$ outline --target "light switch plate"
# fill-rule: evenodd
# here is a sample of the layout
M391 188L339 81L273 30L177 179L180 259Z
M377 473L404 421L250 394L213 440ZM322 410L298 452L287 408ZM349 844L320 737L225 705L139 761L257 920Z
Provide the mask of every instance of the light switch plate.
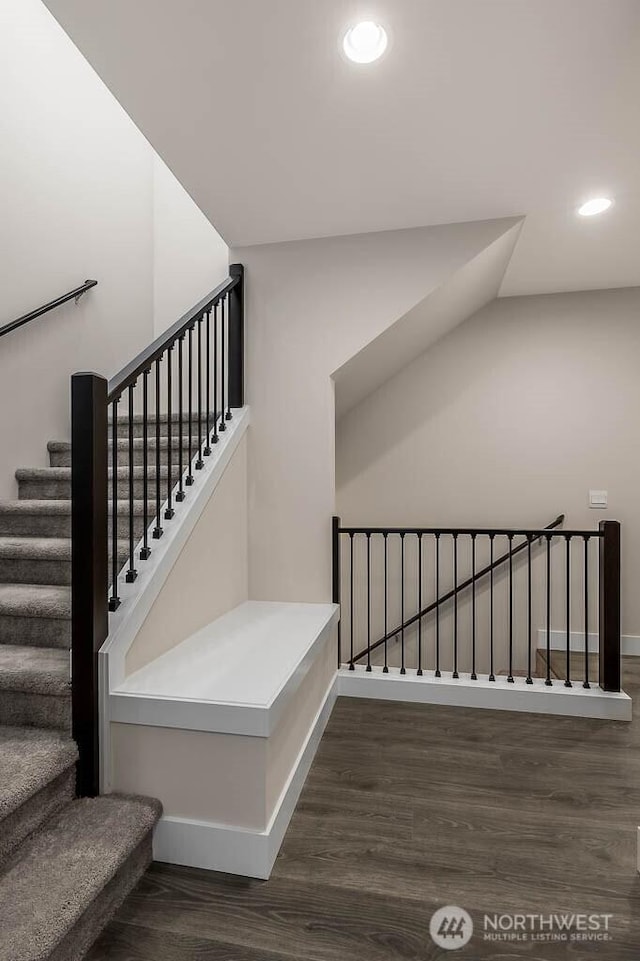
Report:
M606 509L608 505L608 491L604 490L589 490L589 507L593 509Z

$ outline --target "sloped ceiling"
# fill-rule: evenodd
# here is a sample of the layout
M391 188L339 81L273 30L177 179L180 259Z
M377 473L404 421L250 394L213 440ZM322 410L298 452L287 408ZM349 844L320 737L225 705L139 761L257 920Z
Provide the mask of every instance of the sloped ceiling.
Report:
M46 3L230 246L524 215L528 217L505 279L502 292L510 294L640 284L637 236L640 219L640 126L637 122L637 92L640 87L640 2L631 0L307 0L50 0ZM338 41L347 24L365 17L378 19L388 27L391 45L382 61L365 69L344 61ZM576 218L574 209L584 198L604 193L615 195L616 205L606 216L588 221Z
M460 264L432 292L386 329L334 373L336 417L340 418L452 329L496 297L523 223L508 221L496 221L496 229L501 229L498 237Z

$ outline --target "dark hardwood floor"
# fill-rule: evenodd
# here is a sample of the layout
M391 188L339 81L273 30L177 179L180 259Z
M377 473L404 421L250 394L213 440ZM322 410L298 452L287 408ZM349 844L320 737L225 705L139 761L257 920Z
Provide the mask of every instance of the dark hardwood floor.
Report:
M269 882L250 881L154 863L91 952L89 961L401 961L458 958L470 961L495 959L640 961L640 879L636 871L636 835L640 817L640 717L631 724L349 699L337 703ZM485 914L605 913L610 915L610 942L487 943L479 930ZM469 945L454 952L435 946L428 932L433 910L450 903L468 910L477 929ZM640 663L625 663L625 686L640 710Z

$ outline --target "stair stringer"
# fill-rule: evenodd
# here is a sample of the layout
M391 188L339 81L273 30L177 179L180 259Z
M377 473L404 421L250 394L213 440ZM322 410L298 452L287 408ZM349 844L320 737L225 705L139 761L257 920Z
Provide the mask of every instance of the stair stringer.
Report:
M153 540L151 534L154 523L149 527L149 542L152 546L152 554L141 567L134 583L127 583L125 579L127 565L123 566L118 578L118 594L122 602L117 610L109 614L109 634L98 655L99 679L100 759L100 793L111 793L110 761L111 757L110 716L110 692L122 683L127 673L127 656L152 609L221 481L248 428L250 420L249 407L244 407L234 413L211 456L205 459L203 469L196 471L192 464L192 471L198 482L189 488L189 494L159 540ZM142 544L141 540L135 549L138 555ZM163 504L160 511L162 516L167 504ZM176 644L184 639L178 636Z

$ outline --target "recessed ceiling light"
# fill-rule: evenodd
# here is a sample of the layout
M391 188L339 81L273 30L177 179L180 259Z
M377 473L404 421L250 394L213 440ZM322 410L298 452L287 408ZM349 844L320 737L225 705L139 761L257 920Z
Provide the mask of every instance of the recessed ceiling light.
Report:
M610 208L613 202L610 198L595 198L586 202L578 209L578 213L582 216L592 216L603 212Z
M380 58L387 48L388 42L387 33L380 24L370 21L364 21L350 28L346 33L343 40L343 47L345 55L353 62L363 64L371 63Z

